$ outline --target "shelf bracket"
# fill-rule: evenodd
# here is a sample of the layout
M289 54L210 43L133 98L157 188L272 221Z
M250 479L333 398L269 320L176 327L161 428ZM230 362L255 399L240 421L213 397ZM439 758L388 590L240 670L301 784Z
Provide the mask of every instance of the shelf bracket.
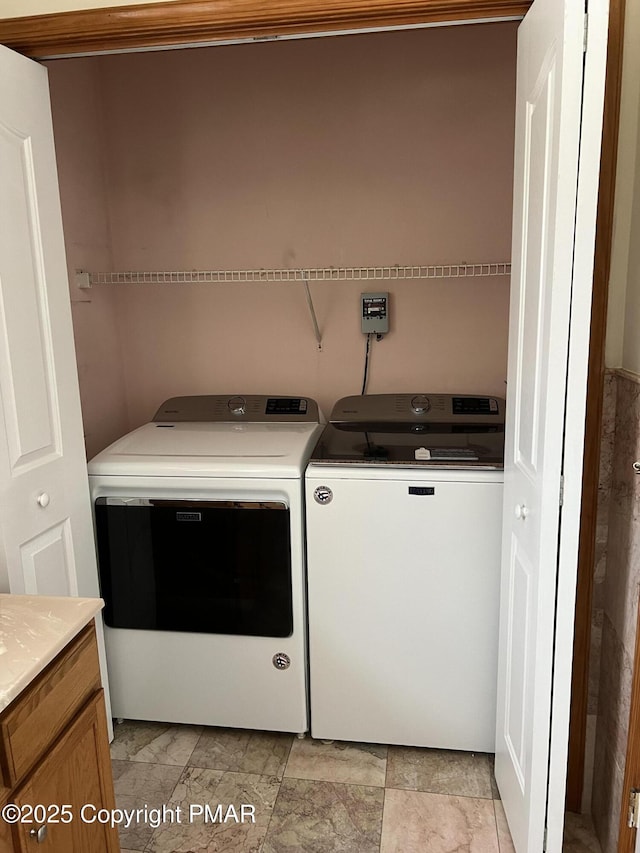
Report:
M306 270L302 270L301 274L304 286L307 303L311 317L315 336L319 350L322 350L322 337L319 328L313 302L308 282L308 274Z
M91 287L90 273L85 271L79 270L75 270L75 282L76 286L80 289L90 289Z

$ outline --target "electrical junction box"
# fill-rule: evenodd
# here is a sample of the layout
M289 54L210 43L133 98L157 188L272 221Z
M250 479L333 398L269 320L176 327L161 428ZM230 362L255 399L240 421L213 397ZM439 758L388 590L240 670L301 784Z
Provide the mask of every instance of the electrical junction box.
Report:
M363 333L386 334L389 330L389 292L381 292L379 293L361 293L361 324Z

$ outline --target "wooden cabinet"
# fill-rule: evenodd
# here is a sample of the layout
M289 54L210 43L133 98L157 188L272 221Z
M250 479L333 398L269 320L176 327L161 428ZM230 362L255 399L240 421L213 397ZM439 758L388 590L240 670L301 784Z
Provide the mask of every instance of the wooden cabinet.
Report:
M92 623L0 714L0 804L12 803L21 809L23 821L10 826L0 819L0 853L34 853L41 850L50 853L70 853L77 851L96 853L119 853L118 830L96 819L99 809L112 810L115 806L103 692L101 688L95 633Z

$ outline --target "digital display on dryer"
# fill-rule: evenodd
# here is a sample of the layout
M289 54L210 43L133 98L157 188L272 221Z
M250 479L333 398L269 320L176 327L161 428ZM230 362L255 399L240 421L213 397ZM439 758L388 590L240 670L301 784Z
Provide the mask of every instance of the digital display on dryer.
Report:
M290 415L304 415L307 411L307 400L300 398L268 398L266 407L265 414L270 415L281 415L285 414Z

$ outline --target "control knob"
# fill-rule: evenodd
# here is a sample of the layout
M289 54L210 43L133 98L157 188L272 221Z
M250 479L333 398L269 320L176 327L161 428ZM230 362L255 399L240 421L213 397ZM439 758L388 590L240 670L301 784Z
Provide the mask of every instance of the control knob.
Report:
M430 410L431 406L429 398L425 395L415 395L411 400L411 407L413 412L417 414L424 414Z
M232 414L237 415L242 415L246 413L246 401L244 397L239 396L235 396L230 398L228 402L228 407Z

